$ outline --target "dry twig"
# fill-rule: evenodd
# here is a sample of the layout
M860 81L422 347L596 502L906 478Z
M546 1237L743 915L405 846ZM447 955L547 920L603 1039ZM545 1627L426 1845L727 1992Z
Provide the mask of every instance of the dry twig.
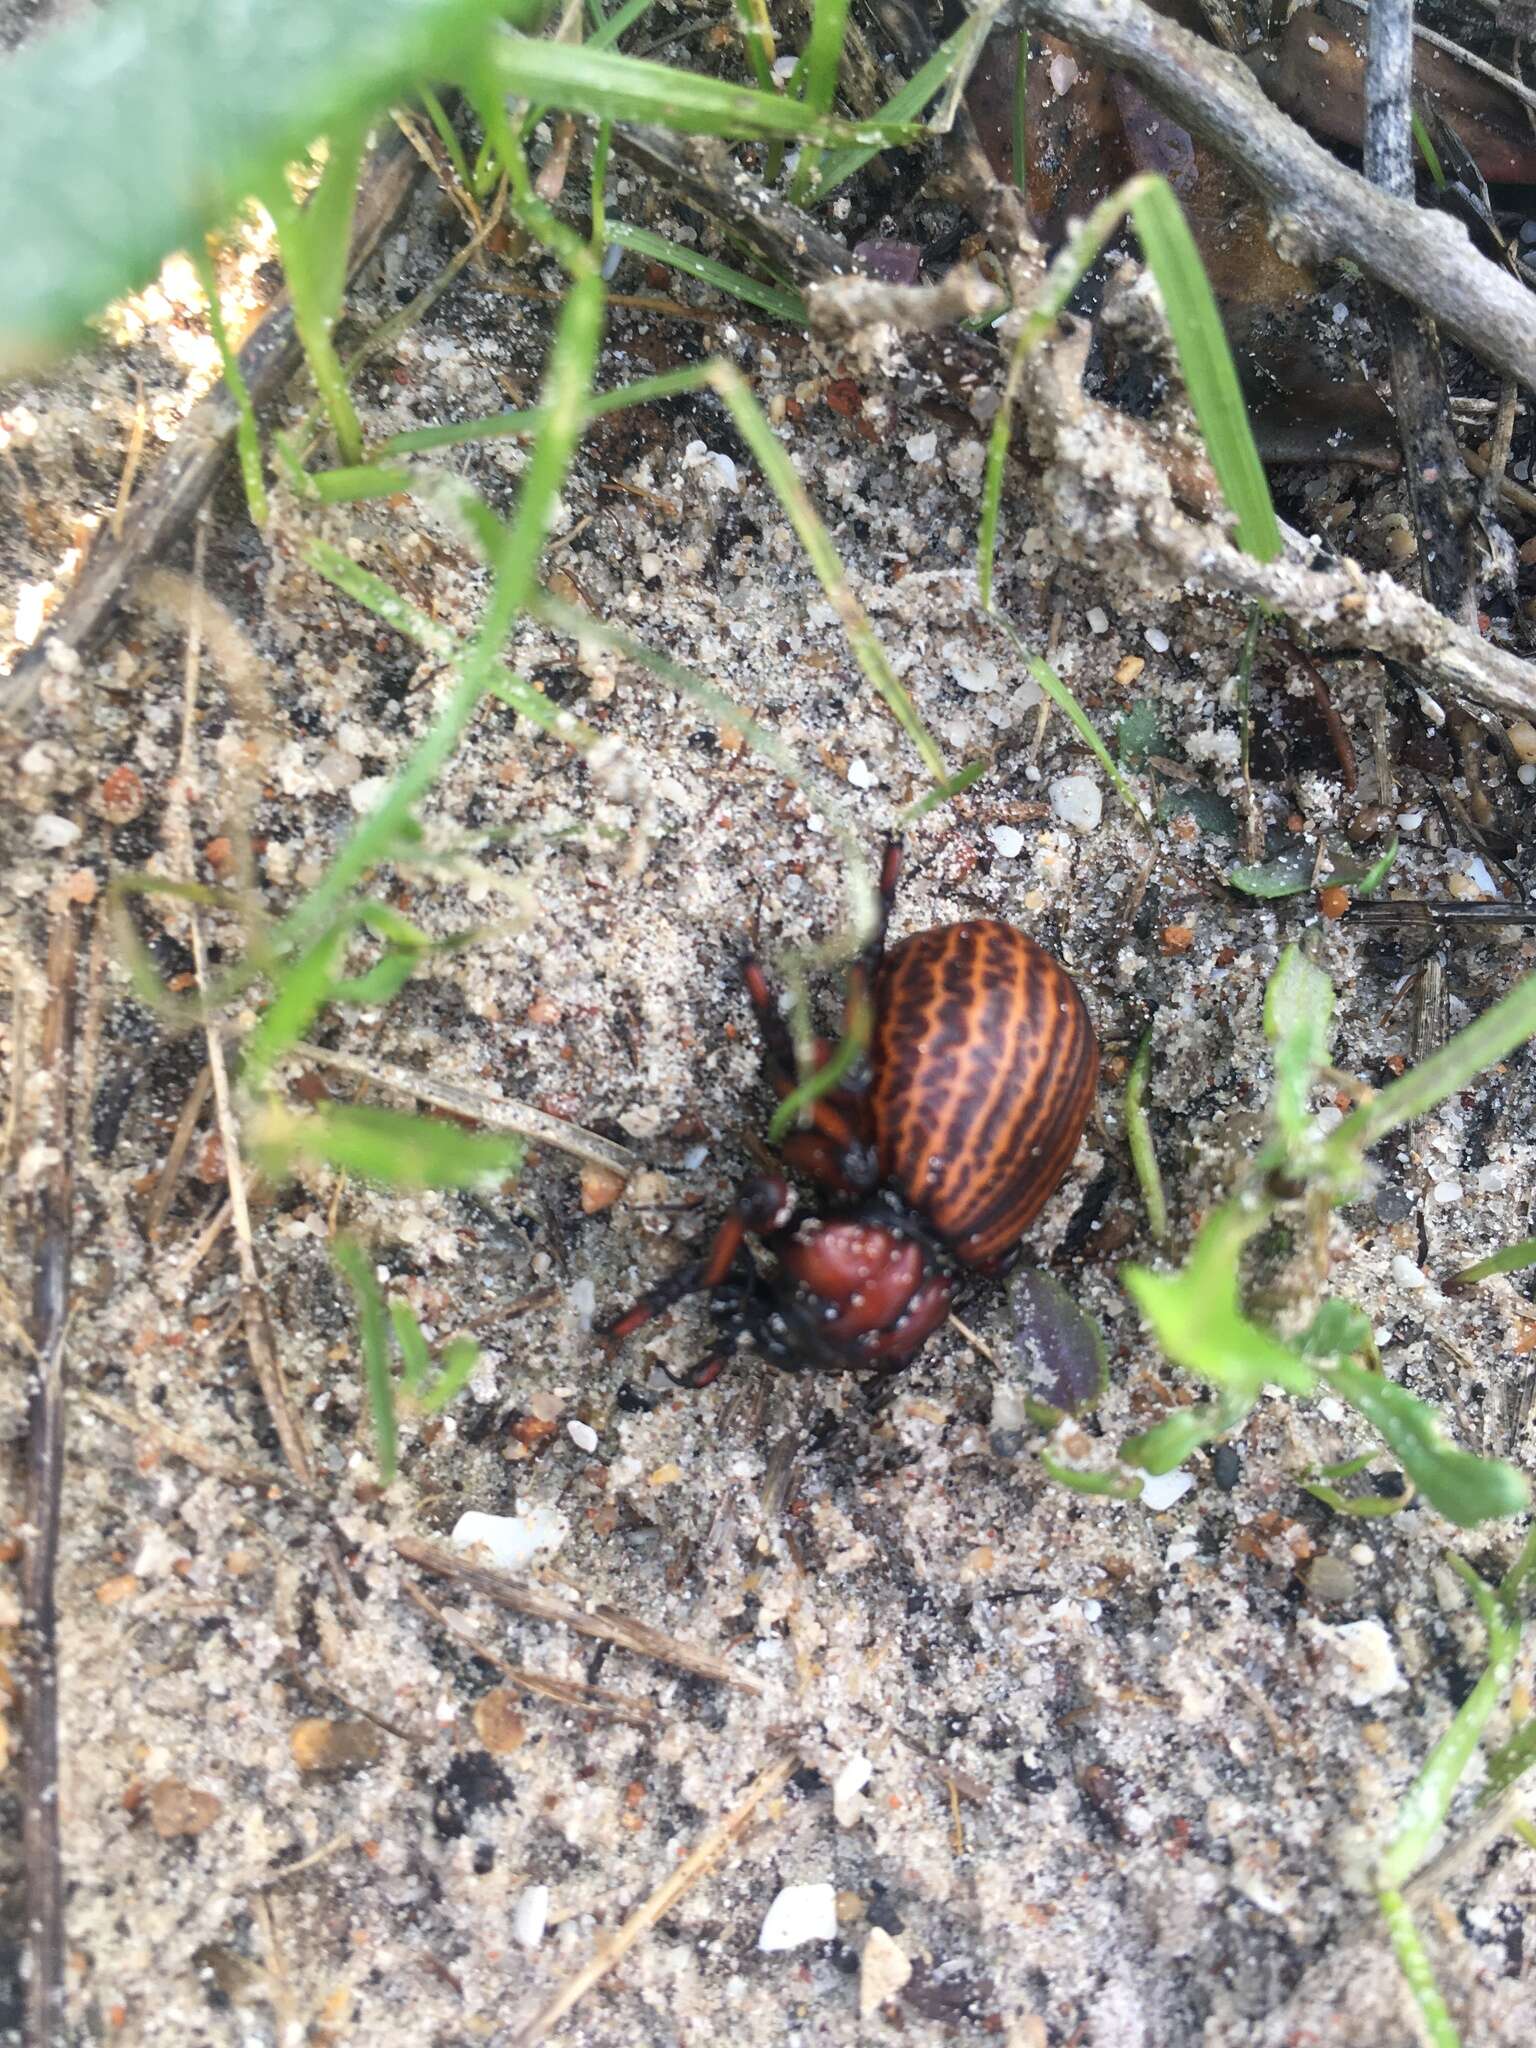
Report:
M53 907L47 959L48 996L33 1099L41 1105L37 1142L41 1164L30 1189L29 1213L33 1282L32 1373L28 1393L25 1505L26 1540L20 1570L22 1618L18 1659L22 1690L22 1849L30 1968L26 1978L23 2037L28 2048L50 2048L64 2033L64 1920L59 1818L57 1621L54 1586L59 1534L64 1451L64 1362L72 1257L73 1161L71 1143L70 1086L73 1065L76 926L74 907L61 892Z
M682 1641L644 1623L605 1608L585 1609L518 1580L496 1566L479 1562L421 1538L406 1536L395 1539L394 1549L403 1560L435 1575L464 1584L511 1611L536 1620L567 1626L574 1631L616 1645L642 1656L755 1695L761 1693L761 1686L715 1654Z
M418 1588L408 1583L403 1588L406 1598L445 1632L466 1646L475 1656L501 1673L510 1685L529 1694L585 1713L589 1712L639 1728L655 1727L659 1717L649 1704L580 1680L561 1678L514 1665L483 1643L467 1626L433 1602Z
M543 2010L513 2037L513 2048L534 2048L580 2001L706 1872L744 1828L759 1805L784 1788L799 1763L798 1754L790 1753L762 1770L737 1806L698 1844L682 1862L561 1989Z
M471 1118L487 1129L512 1133L603 1167L627 1181L644 1163L628 1148L528 1105L484 1094L401 1067L300 1042L287 1057L347 1073L457 1115Z

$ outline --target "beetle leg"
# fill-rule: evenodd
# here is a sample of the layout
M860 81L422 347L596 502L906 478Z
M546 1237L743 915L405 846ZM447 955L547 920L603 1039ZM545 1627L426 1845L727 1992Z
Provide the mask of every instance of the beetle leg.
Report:
M742 1254L747 1232L771 1234L786 1227L793 1213L794 1201L788 1183L776 1175L762 1175L744 1183L731 1210L722 1218L705 1258L687 1264L662 1280L601 1332L606 1336L621 1342L682 1299L694 1293L714 1291L722 1287Z

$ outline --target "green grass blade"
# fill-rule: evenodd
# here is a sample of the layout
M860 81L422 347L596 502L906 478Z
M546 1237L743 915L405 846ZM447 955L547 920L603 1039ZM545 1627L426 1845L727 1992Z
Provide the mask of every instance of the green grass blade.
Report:
M526 470L514 520L508 528L498 524L491 556L494 584L483 622L465 655L460 680L441 715L421 741L382 801L354 830L319 885L288 915L275 940L290 946L327 924L355 885L397 839L418 800L430 790L500 670L502 649L510 628L536 588L541 553L558 497L585 419L586 397L601 335L604 298L601 282L583 246L587 272L572 283L563 307L545 373L545 420Z
M1345 1174L1355 1171L1363 1154L1389 1132L1424 1115L1472 1082L1536 1033L1536 975L1525 975L1504 998L1434 1053L1347 1116L1329 1139L1325 1158L1330 1169Z
M728 266L649 231L617 222L607 223L606 239L630 252L667 265L746 302L796 327L807 327L809 318L804 302L798 296L761 283Z
M735 0L735 9L742 39L749 65L760 89L767 93L779 90L772 69L777 54L774 36L764 0Z
M231 347L223 316L216 270L205 240L194 239L191 254L207 304L210 332L218 349L225 383L237 413L236 441L238 462L247 508L253 524L264 527L269 511L264 477L259 430L249 387L236 352Z
M733 139L799 139L820 144L873 144L877 147L915 140L922 131L911 124L885 121L851 122L825 117L787 97L599 49L514 36L497 39L488 56L488 67L502 92L601 119L647 123L681 133L713 135Z
M387 1187L410 1189L497 1188L519 1170L525 1154L524 1142L515 1136L469 1131L452 1122L417 1117L365 1105L324 1105L302 1116L275 1100L268 1100L254 1113L247 1128L252 1154L273 1180L282 1180L304 1165L327 1167Z
M462 669L467 647L437 621L330 543L317 539L304 543L303 554L315 570L393 629L447 663ZM585 752L598 743L600 735L570 712L552 702L524 678L501 665L488 686L498 699L577 751Z
M838 616L860 668L909 737L936 785L946 783L950 775L942 754L889 663L866 614L853 595L833 544L796 470L741 375L731 364L712 364L710 380L729 409L742 436L788 516Z
M463 1388L480 1362L481 1348L472 1338L461 1336L450 1340L443 1350L441 1370L420 1397L419 1404L425 1414L439 1413Z
M1132 220L1162 296L1186 388L1226 501L1235 515L1237 543L1261 562L1275 559L1282 551L1282 540L1219 311L1187 221L1172 188L1162 178L1142 178L1127 187Z
M1133 1165L1147 1212L1149 1230L1155 1242L1162 1244L1168 1236L1168 1211L1160 1170L1157 1160L1146 1105L1151 1063L1151 1034L1149 1030L1143 1037L1130 1069L1125 1092L1124 1107L1127 1137Z
M953 33L880 110L879 119L892 122L910 122L922 114L957 69L968 59L973 44L985 36L991 25L991 17L985 10L973 15ZM818 206L889 144L875 143L827 151L821 159L819 176L805 203Z
M403 1391L414 1396L426 1382L431 1362L427 1344L414 1310L408 1302L393 1297L388 1304L389 1315L402 1360L401 1386Z
M351 1238L339 1237L331 1243L332 1260L353 1289L359 1309L359 1342L382 1479L386 1487L395 1479L398 1467L396 1412L390 1373L388 1343L383 1301L371 1260L364 1248Z
M386 456L422 453L440 448L505 437L531 438L545 426L546 409L534 407L473 420L411 430L382 442L375 453ZM660 373L588 398L585 417L588 422L634 405L646 404L700 389L708 380L707 365L692 365ZM410 472L399 472L399 488L411 488ZM314 481L322 484L331 472L323 472Z
M1274 1048L1275 1081L1270 1113L1275 1126L1288 1146L1301 1137L1309 1121L1309 1095L1319 1069L1327 1062L1334 1006L1334 990L1327 976L1294 944L1285 948L1265 990L1264 1031Z
M829 115L834 102L847 27L848 0L813 0L811 30L799 71L803 100L816 114ZM809 146L803 150L791 180L788 196L791 203L802 206L815 178L820 152Z
M536 19L532 0L418 0L267 0L259 7L210 4L210 0L115 0L50 34L41 34L0 66L0 247L5 253L5 290L0 302L0 377L67 342L90 314L148 280L169 250L188 247L231 216L248 194L266 186L318 135L366 117L418 82L451 76L504 14L527 24Z
M1461 2039L1435 1980L1433 1969L1405 1897L1400 1890L1388 1887L1378 1892L1378 1903L1388 1929L1394 1955L1418 2014L1427 2048L1461 2048Z
M1536 1264L1536 1238L1529 1238L1501 1249L1483 1260L1452 1275L1444 1284L1448 1288L1459 1288L1471 1286L1489 1277L1526 1269Z

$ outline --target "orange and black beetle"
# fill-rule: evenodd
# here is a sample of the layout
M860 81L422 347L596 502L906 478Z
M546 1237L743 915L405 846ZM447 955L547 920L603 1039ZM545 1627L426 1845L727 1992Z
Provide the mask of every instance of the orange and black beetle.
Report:
M744 1335L772 1362L787 1369L897 1371L945 1319L962 1275L999 1272L1070 1166L1092 1103L1098 1068L1098 1047L1083 1000L1066 969L1026 935L1000 921L973 919L920 932L886 950L884 940L902 859L894 843L883 861L878 934L849 972L848 1013L873 993L873 1027L866 1071L816 1099L811 1127L793 1133L781 1148L784 1163L820 1184L830 1198L826 1212L795 1218L795 1194L784 1177L769 1173L746 1182L703 1258L668 1276L607 1328L620 1341L688 1294L708 1291L721 1341L683 1383L702 1388L717 1376ZM765 1041L767 1074L781 1098L794 1086L794 1052L764 974L750 957L743 974ZM762 1271L745 1244L749 1234L760 1238L775 1263Z

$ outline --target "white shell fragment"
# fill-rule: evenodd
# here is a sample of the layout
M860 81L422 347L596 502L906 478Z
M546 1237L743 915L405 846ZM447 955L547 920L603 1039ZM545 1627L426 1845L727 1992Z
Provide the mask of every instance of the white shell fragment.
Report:
M839 1826L850 1829L862 1818L865 1806L863 1792L872 1775L872 1764L867 1756L856 1752L845 1763L833 1781L832 1794L834 1816Z
M532 1885L519 1894L513 1909L512 1924L513 1937L521 1947L529 1950L536 1949L541 1943L546 1929L551 1890L545 1885Z
M1336 1625L1313 1623L1313 1633L1335 1653L1330 1660L1332 1686L1354 1707L1368 1706L1405 1686L1392 1642L1380 1620L1364 1619Z
M1140 1501L1154 1512L1162 1512L1173 1505L1194 1487L1195 1480L1192 1474L1178 1469L1167 1473L1147 1476L1143 1484Z
M566 1518L551 1509L537 1506L508 1517L469 1511L459 1518L449 1539L457 1550L478 1546L484 1548L498 1565L511 1570L527 1566L539 1554L552 1552L560 1547L570 1530Z
M835 1891L830 1881L786 1886L775 1897L764 1919L757 1946L761 1952L787 1951L811 1942L831 1941L837 1935Z

